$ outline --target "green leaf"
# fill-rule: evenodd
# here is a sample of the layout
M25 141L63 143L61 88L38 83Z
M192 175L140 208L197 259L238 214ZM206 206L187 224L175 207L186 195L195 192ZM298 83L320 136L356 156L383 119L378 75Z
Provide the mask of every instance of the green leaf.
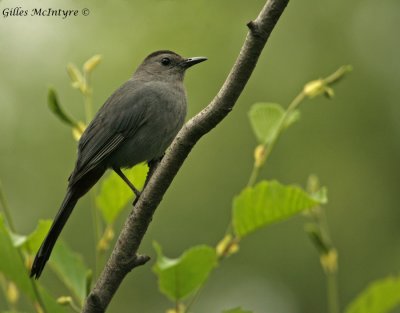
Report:
M159 244L154 243L154 247L157 253L157 261L153 267L153 270L158 277L159 289L163 293L173 301L177 301L183 299L193 292L198 289L207 278L212 269L217 265L217 256L214 248L204 245L197 246L190 249L185 252L177 259L171 259L164 256Z
M18 250L13 244L9 230L5 225L4 218L0 213L0 272L2 272L6 278L14 282L20 290L32 300L37 301L33 287L33 281L29 278L28 270L25 266L21 256ZM60 305L36 282L38 288L47 310L47 312L58 313L64 313L67 311Z
M102 181L100 192L96 199L96 204L102 213L102 215L107 224L112 224L130 200L134 197L134 193L132 191L126 184L115 172L111 172L109 176ZM147 165L143 163L136 166L129 170L124 171L124 173L137 189L141 190L143 187L148 169Z
M50 110L63 122L75 128L79 127L78 123L63 110L58 100L58 98L56 92L54 88L49 88L48 91L48 105Z
M18 251L16 247L12 244L10 233L8 229L6 228L3 215L0 214L0 270L8 279L13 281L18 287L20 289L30 297L31 299L34 298L34 292L28 275L28 271L23 262L21 256Z
M225 313L252 313L251 311L247 311L246 309L246 311L239 307L232 309L222 312Z
M371 313L385 313L390 312L396 307L400 305L400 276L389 276L389 277L376 281L372 283L346 308L345 313L362 313L366 312Z
M249 112L249 116L252 127L255 134L260 144L267 144L275 137L278 130L283 119L285 114L285 110L278 104L274 103L255 103L251 108ZM299 111L294 111L293 113L286 117L285 123L283 127L286 128L298 120L300 115Z
M259 142L263 144L268 143L275 135L275 133L281 121L284 114L284 110L279 104L271 103L255 103L251 108L249 112L249 116L252 127L255 134Z
M81 305L82 304L87 295L87 291L89 286L87 286L91 272L86 266L83 261L81 256L74 252L62 241L58 241L54 248L52 255L50 259L50 263L52 267L55 271L61 280L69 289L76 297L79 301Z
M28 251L35 252L40 248L40 246L48 232L52 224L52 220L40 220L36 228L32 233L25 237L18 235L19 239L19 241L14 241L15 246L21 246ZM21 239L24 238L24 240Z
M235 232L238 237L242 237L249 234L257 229L272 223L286 219L304 210L310 209L321 203L312 197L299 187L293 186L285 186L275 181L262 181L254 187L249 187L243 190L239 195L234 198L233 205L233 224Z

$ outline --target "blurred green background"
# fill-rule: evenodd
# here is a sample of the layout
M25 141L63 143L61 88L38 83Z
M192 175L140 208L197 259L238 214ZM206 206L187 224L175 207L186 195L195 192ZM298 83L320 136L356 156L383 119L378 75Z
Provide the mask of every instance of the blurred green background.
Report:
M355 70L335 88L336 96L332 101L321 98L302 104L302 119L283 135L262 174L262 178L273 178L285 183L305 183L309 174L316 173L329 191L328 217L333 240L339 251L339 282L342 305L346 304L372 280L398 272L400 261L399 161L400 157L400 41L398 35L400 27L400 2L396 0L296 1L292 0L273 33L246 88L232 113L214 130L198 143L180 171L157 211L140 251L155 257L151 242L157 239L168 256L177 256L188 247L202 243L213 245L222 237L230 217L232 197L246 185L251 170L253 149L256 143L246 116L251 104L260 101L273 101L286 106L307 81L328 75L342 64L352 64ZM245 24L257 15L265 1L204 1L163 0L139 1L27 1L1 0L0 9L20 6L25 9L53 7L75 9L89 8L90 15L63 19L59 17L0 17L0 174L19 232L32 232L39 219L53 218L64 195L67 178L74 165L77 149L70 130L52 115L46 105L47 86L52 85L58 90L62 105L82 120L84 115L81 95L71 87L65 68L68 61L80 65L95 53L103 54L103 61L93 74L94 100L96 110L114 90L127 79L147 54L157 49L171 49L185 56L208 56L208 61L190 70L186 77L189 105L188 117L195 115L212 99L222 84L238 53L247 32ZM213 274L193 309L197 312L216 312L239 305L256 312L293 313L326 311L325 284L317 253L303 230L304 218L300 216L257 232L242 242L240 253L226 260ZM156 278L149 265L136 269L125 281L110 305L109 312L163 312L171 304L158 292ZM73 249L83 254L87 263L93 265L93 241L88 196L78 205L62 235ZM53 286L57 278L46 270L41 282ZM54 288L54 295L62 295L65 290ZM123 217L115 228L120 229Z

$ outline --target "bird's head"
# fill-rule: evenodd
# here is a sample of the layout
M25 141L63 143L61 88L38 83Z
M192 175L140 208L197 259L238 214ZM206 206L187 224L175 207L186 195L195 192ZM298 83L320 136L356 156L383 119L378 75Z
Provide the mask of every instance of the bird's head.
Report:
M146 57L142 64L138 68L134 74L134 76L138 76L141 78L147 78L153 80L169 80L173 81L175 80L182 81L184 76L185 71L190 67L204 61L208 59L204 57L197 57L185 58L172 51L166 50L161 50L152 53Z

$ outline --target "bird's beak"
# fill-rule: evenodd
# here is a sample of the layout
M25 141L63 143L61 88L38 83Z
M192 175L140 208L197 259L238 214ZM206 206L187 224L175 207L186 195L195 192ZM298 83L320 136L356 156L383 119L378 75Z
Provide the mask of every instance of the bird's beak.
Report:
M181 64L181 65L186 69L194 65L202 62L207 60L207 58L205 57L192 57L184 60Z

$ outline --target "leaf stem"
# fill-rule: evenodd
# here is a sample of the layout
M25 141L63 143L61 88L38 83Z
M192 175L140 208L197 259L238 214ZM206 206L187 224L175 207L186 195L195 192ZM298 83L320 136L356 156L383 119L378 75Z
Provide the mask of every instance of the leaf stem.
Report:
M331 85L337 82L343 78L345 74L353 70L351 65L345 65L343 66L342 66L337 70L333 73L325 78L324 79L324 80L327 85Z
M69 305L73 311L78 313L81 312L81 308L73 301L72 300L69 304Z
M247 185L247 187L252 187L255 183L256 182L260 172L261 168L262 167L258 166L254 165L248 182Z
M85 109L86 123L89 124L92 119L93 113L93 108L92 110L93 104L92 99L91 90L89 90L85 92L85 97L84 95L85 101L84 99Z
M90 85L90 74L85 71L84 72L84 86L85 86L83 94L84 98L85 114L86 120L86 124L89 124L93 117L93 101L92 97L93 93L92 89Z
M101 260L101 258L98 248L97 250L97 246L101 238L102 229L97 208L95 202L95 193L96 192L92 191L90 193L91 211L93 227L93 230L95 245L94 244L95 250L95 256L94 271L94 276L97 277L100 264Z
M0 202L2 209L3 212L5 216L6 221L10 229L13 233L16 233L16 229L10 212L8 203L4 193L1 181L0 182Z
M94 274L96 278L100 267L101 257L97 247L99 240L101 239L102 227L98 212L96 207L95 198L95 192L93 189L90 193L91 213L92 217L93 229L95 245L95 253ZM91 121L93 117L93 91L90 85L90 73L84 69L83 71L84 81L84 87L82 92L84 99L84 103L86 124L88 125Z
M324 207L318 206L309 212L309 216L313 221L312 225L316 228L319 235L319 244L313 241L314 245L319 252L321 265L323 269L326 279L327 304L329 313L340 313L340 303L337 279L337 253L334 247L330 236L326 213ZM310 176L308 183L308 191L311 193L317 193L320 189L318 179L316 176Z
M338 288L337 280L337 276L336 272L328 272L330 273L326 273L327 291L327 295L328 303L329 313L340 313L339 299Z
M197 300L199 298L200 294L203 289L205 285L208 280L208 279L201 284L194 294L191 299L188 303L184 309L185 310L181 313L189 313L189 310Z

